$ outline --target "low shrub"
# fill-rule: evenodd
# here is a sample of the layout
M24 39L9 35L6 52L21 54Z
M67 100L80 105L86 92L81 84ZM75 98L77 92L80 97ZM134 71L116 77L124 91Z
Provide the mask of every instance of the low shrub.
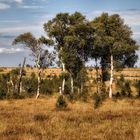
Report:
M66 108L68 104L67 103L65 98L64 95L60 95L57 100L56 105L56 107L61 109Z

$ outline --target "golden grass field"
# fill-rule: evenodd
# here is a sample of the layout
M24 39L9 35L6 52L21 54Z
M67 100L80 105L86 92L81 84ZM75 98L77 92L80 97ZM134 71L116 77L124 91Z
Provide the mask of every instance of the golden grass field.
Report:
M74 103L69 103L68 108L64 110L60 110L56 109L55 105L56 101L56 95L52 97L42 97L36 101L34 98L30 99L18 100L10 100L0 101L0 140L140 140L140 100L138 99L108 100L104 101L101 107L97 109L94 109L94 104L92 100L88 102L82 102L78 101Z
M125 79L131 80L140 79L140 68L125 68L122 70L118 71L114 71L115 78L116 77L118 77L119 78L121 74L124 75ZM43 77L51 76L56 75L58 76L61 72L61 68L46 68L48 69L44 69L43 72ZM25 68L27 76L30 76L32 72L35 72L37 74L38 71L37 68L32 69L30 68ZM96 72L94 68L91 69L93 70L87 69L87 70L89 77L91 77L95 78L96 76ZM6 68L1 68L0 74L4 73L8 73L9 72L13 69L16 69L14 68L8 68L4 67Z

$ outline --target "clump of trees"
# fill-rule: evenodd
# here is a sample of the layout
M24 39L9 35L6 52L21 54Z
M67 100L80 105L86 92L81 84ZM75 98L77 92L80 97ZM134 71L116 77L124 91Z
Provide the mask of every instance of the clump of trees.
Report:
M20 73L20 77L17 81L17 76L10 74L9 83L10 81L13 92L17 89L20 95L20 85L22 84L27 92L33 94L36 90L36 99L39 97L40 93L45 93L46 91L50 94L59 90L60 96L58 102L62 100L64 95L69 95L69 97L76 97L74 96L87 98L86 94L88 91L86 88L86 84L88 80L86 70L86 63L90 60L94 61L95 65L96 73L96 90L95 99L98 107L99 102L107 97L107 93L110 99L113 95L113 81L115 81L114 74L115 70L119 68L129 67L133 67L138 58L136 52L139 47L136 43L132 36L132 32L130 28L126 25L121 17L117 14L109 15L108 13L104 13L91 21L87 20L85 16L78 12L72 14L66 13L60 13L56 15L53 19L44 24L44 31L46 32L46 36L44 36L37 38L31 33L25 33L17 36L13 42L14 45L21 44L26 48L30 49L32 55L37 68L38 68L38 76L33 75L30 77L22 77L23 66ZM56 61L55 58L58 57L58 62L62 68L62 72L60 77L54 77L51 79L43 79L42 74L43 68L46 68L52 65ZM121 84L122 81L118 82L118 85L124 85L123 89L126 88L126 93L129 97L131 94L131 88L128 82ZM109 79L109 91L106 90L105 81ZM49 52L47 46L53 47L54 52ZM0 93L5 95L7 91L3 89ZM20 78L20 82L18 84L16 83ZM101 73L99 73L99 69L101 69ZM19 84L18 88L15 86Z

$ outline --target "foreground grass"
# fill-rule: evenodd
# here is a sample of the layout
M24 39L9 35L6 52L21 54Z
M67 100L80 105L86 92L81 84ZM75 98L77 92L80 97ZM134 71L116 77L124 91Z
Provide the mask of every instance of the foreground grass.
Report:
M57 110L55 107L56 98L54 97L46 98L37 100L31 99L20 100L0 101L0 140L140 140L140 100L133 100L128 99L115 101L107 100L103 104L100 108L95 110L92 102L86 103L81 102L77 102L72 104L69 104L68 109L64 110Z

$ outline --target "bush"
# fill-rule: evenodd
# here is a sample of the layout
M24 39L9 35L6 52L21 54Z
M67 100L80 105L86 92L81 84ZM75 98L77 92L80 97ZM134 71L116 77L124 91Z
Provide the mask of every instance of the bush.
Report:
M134 87L136 88L137 92L137 97L140 97L140 80L139 80L135 82Z
M67 103L65 97L62 95L60 95L57 100L56 105L56 107L61 109L66 108L68 104Z
M88 97L89 94L88 89L85 85L83 89L84 90L80 93L80 97L85 103L87 101Z
M95 93L94 96L95 104L94 102L94 107L95 109L99 107L102 101L101 96L99 94Z
M121 94L118 96L122 97L132 97L131 83L132 82L128 81L125 80L123 75L121 75L119 80L117 82L117 86L119 90L119 91L117 92ZM115 96L117 97L118 95Z
M126 93L127 97L132 97L132 93L131 86L129 81L128 80L125 84L125 88L124 89Z
M95 93L94 96L95 103L94 104L94 108L98 108L106 98L106 88L105 84L103 84L101 90L100 94L98 93L99 94Z
M42 80L41 87L41 93L45 94L49 95L47 94L51 95L52 93L59 92L59 88L61 84L61 82L60 78L56 77L58 76L54 76L52 77L50 78L52 79L46 79Z
M23 78L22 83L23 87L26 93L27 92L29 96L30 98L37 90L37 79L34 72L31 74L31 78Z
M8 75L4 74L0 75L0 99L5 99L7 95L8 91L8 89L7 82L9 78L8 79Z

